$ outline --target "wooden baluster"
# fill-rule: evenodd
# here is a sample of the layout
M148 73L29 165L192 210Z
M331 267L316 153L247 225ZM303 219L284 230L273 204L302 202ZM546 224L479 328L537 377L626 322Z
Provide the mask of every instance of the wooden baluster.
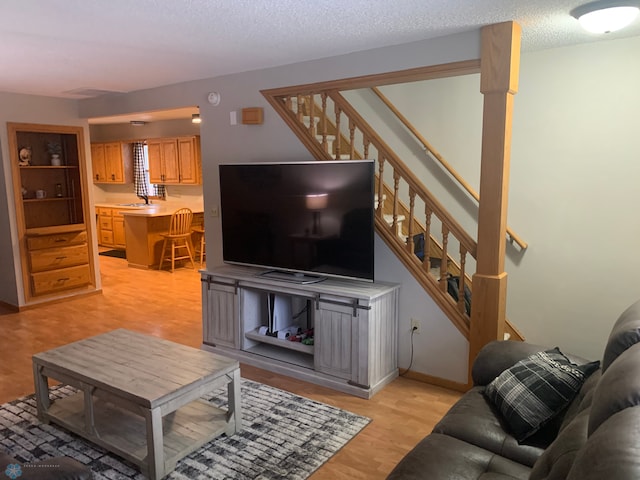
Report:
M323 91L321 95L322 107L321 125L322 137L322 145L325 152L328 151L327 136L327 93Z
M354 121L351 119L349 119L350 143L350 159L354 159L355 157L355 130L356 126Z
M380 156L379 159L378 185L378 199L377 214L378 218L383 219L384 194L384 182L383 178L385 159L383 156Z
M430 273L431 265L430 255L431 237L431 222L432 212L427 202L425 202L425 228L424 251L424 256L423 263L426 273Z
M301 95L297 95L297 118L300 123L303 123L303 98Z
M312 92L309 96L309 107L310 123L309 132L314 138L316 137L315 114L315 106L314 95Z
M370 141L367 136L363 136L363 158L368 160L369 152Z
M336 128L334 145L335 155L335 159L340 159L341 150L340 139L341 141L340 130L340 121L342 112L339 106L336 103L335 108L335 124Z
M398 214L399 192L399 188L400 174L394 169L393 177L394 181L393 204L393 208L392 213L393 217L392 224L392 230L394 235L399 236L398 229Z
M448 250L447 252L449 229L443 222L442 227L442 255L440 269L440 286L442 291L446 293L447 291L448 262Z
M416 194L413 188L410 185L409 190L409 216L408 233L408 237L406 243L408 253L413 256L415 252L414 249L415 245L413 239L414 230L413 226L414 222L414 216L415 198Z
M287 110L292 111L292 97L290 96L286 96L285 99L284 99Z
M465 296L464 294L466 281L465 274L465 267L467 250L461 243L460 248L460 273L458 289L459 290L458 299L458 310L462 313L466 315Z

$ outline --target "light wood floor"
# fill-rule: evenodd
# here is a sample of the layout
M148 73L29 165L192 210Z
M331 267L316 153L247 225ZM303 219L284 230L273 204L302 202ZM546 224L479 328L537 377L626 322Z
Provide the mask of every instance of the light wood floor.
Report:
M175 273L129 269L125 260L100 256L103 293L15 313L0 310L0 404L34 391L32 376L31 355L77 340L122 327L200 348L202 338L200 277L197 271L187 268L176 269ZM313 475L312 480L384 479L398 461L421 439L430 432L434 425L459 397L459 393L400 377L368 401L242 364L242 376L369 417L374 419L366 428Z

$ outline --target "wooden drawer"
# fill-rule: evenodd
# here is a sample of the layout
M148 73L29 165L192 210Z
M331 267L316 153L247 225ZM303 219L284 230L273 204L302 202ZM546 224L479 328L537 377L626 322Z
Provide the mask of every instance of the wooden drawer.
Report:
M112 221L112 217L111 216L107 217L100 215L99 218L99 224L101 229L106 230L112 230L113 228Z
M38 250L29 253L32 272L39 272L79 265L88 264L89 260L87 243L79 245Z
M112 208L96 207L96 212L97 210L98 215L103 216L111 216L112 214Z
M89 265L78 266L31 274L33 294L38 295L81 287L90 283L90 272Z
M98 242L102 245L106 245L110 246L114 244L114 238L113 231L111 230L101 230L100 233L100 242Z
M86 231L77 231L79 232L74 232L28 237L27 241L29 251L34 250L71 245L75 245L83 243L86 243L87 239Z

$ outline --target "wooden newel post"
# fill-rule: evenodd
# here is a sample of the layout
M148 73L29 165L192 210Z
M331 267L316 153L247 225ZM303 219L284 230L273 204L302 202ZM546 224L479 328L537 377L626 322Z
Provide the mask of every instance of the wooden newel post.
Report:
M512 21L483 27L481 34L481 91L484 96L479 213L478 218L477 272L473 275L473 297L471 318L469 358L470 367L480 349L490 341L503 338L505 322L507 277L504 269L508 190L513 104L513 97L517 91L520 56L521 27Z

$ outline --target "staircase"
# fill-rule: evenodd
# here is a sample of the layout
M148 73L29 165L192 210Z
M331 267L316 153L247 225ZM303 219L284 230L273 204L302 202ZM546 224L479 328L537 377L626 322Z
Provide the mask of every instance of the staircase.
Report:
M280 91L278 95L263 92L270 103L317 160L329 160L374 158L376 165L375 188L376 192L375 219L376 230L390 248L467 339L470 335L470 317L468 304L465 304L465 295L454 292L472 292L472 277L478 244L440 203L343 96L336 90L285 92ZM522 340L520 333L507 321L505 337ZM448 281L453 276L457 281Z

